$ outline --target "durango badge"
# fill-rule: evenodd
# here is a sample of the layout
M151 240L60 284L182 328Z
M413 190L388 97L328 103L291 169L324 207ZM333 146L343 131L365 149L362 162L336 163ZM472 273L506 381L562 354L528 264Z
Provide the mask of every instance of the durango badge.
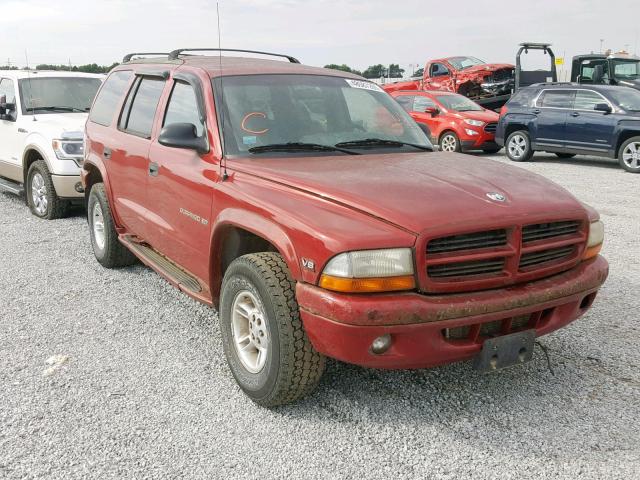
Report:
M495 192L489 192L485 195L490 199L497 202L505 202L507 198L503 195L499 193Z

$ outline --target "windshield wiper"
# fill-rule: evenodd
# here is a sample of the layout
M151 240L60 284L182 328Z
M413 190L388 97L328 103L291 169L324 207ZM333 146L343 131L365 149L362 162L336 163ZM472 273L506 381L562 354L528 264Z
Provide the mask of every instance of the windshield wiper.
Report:
M360 153L342 148L338 145L334 146L311 143L293 142L289 142L287 143L266 145L253 147L248 149L249 153L256 154L269 152L284 151L335 151L345 153L351 155L360 155Z
M27 107L26 110L29 111L35 111L39 110L44 111L53 111L74 112L78 112L85 113L89 109L81 109L76 107L60 106L47 106L45 107Z
M378 146L383 147L393 147L410 146L425 151L434 151L431 147L401 141L377 138L369 138L367 139L357 140L341 142L336 144L335 147L374 147Z

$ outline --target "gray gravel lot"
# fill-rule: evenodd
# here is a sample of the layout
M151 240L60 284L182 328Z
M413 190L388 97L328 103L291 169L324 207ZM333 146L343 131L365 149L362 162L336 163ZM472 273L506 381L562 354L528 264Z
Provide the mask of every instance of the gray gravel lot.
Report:
M600 211L608 231L603 252L611 263L611 275L590 313L571 326L544 338L556 376L552 375L540 350L530 364L493 375L477 374L467 363L420 371L384 372L331 362L317 392L300 403L271 411L257 407L242 394L225 366L216 313L179 293L153 272L141 266L115 271L105 270L94 260L83 213L50 223L34 218L18 198L0 192L0 478L373 478L640 478L640 355L639 351L640 259L638 255L640 175L625 174L612 160L560 160L548 155L536 155L536 161L522 166L551 178ZM505 156L492 157L507 164Z

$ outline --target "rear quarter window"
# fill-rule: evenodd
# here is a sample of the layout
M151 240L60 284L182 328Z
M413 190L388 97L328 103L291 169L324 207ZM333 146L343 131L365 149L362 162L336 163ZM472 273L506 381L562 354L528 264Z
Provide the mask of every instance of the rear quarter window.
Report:
M117 108L126 91L130 80L133 74L133 71L116 71L109 76L97 96L90 113L89 118L92 122L105 126L110 126Z

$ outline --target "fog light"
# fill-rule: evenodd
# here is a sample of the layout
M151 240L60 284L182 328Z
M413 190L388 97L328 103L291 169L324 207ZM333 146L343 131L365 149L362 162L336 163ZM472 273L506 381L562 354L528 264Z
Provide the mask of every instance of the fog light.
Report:
M84 193L84 189L81 182L77 182L74 187L76 191L76 192L80 193Z
M390 347L392 343L391 335L386 334L376 338L372 343L371 348L372 353L379 355L385 353Z

